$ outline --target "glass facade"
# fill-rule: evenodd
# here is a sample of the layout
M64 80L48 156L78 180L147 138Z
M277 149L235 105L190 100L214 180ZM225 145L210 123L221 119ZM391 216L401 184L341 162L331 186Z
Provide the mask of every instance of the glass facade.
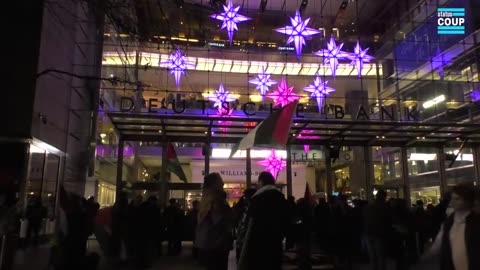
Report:
M297 57L293 47L285 45L281 35L254 35L255 31L265 31L247 23L241 27L232 45L228 44L225 33L217 31L214 22L206 21L205 25L213 34L199 35L189 18L180 16L182 22L176 33L152 35L146 42L139 43L129 35L108 30L105 37L102 77L109 78L101 83L97 146L98 176L112 185L116 184L117 144L120 136L138 138L125 144L123 181L154 181L144 173L154 175L161 173L162 147L167 139L173 143L190 182L200 182L195 172L205 161L206 138L216 139L208 143L213 149L210 171L244 167L238 164L217 167L217 156L227 155L234 143L270 113L277 100L262 95L251 82L263 70L277 82L269 91L273 93L282 79L300 97L291 134L297 166L301 166L302 181L318 192L332 191L368 195L376 188L386 187L396 196L410 194L410 201L420 200L435 203L446 187L460 182L477 180L473 154L480 140L476 133L480 108L480 53L477 48L480 33L475 1L403 1L394 5L396 10L374 29L364 28L366 19L359 13L341 27L331 29L323 28L321 19L311 26L327 31L308 40L301 57ZM331 37L345 52L354 52L357 42L375 58L364 65L360 78L350 60L340 58L335 77L329 63L311 53L325 48ZM439 34L437 7L465 7L465 33L460 35ZM177 48L189 63L177 86L173 70L168 64ZM335 90L319 99L303 89L314 83L316 76ZM325 163L325 145L342 148L329 165ZM215 102L221 84L228 93L226 102ZM164 10L169 14L184 14L173 7ZM316 159L309 153L308 148L318 149ZM273 27L277 20L271 20L261 28ZM180 181L174 174L167 174L171 181ZM243 189L231 187L233 196ZM223 117L212 121L208 117ZM241 182L230 183L243 187ZM285 10L285 24L289 14ZM246 121L232 121L235 117ZM304 145L299 138L307 140ZM252 157L255 163L259 157Z

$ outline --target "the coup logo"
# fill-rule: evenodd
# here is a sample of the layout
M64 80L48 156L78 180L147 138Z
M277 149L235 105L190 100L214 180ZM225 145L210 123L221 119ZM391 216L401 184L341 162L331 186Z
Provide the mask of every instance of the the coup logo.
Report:
M437 24L438 24L437 31L438 34L465 34L465 8L437 8L437 17L438 15Z

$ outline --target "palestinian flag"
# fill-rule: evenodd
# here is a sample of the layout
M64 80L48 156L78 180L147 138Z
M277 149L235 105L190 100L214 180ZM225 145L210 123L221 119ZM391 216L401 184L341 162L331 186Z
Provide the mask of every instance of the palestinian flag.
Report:
M185 174L178 159L177 155L173 146L172 143L168 143L167 156L167 169L172 173L173 173L179 177L182 181L187 182L187 179Z
M242 139L239 144L236 144L232 149L230 156L230 158L239 150L244 150L249 149L255 146L260 147L282 148L286 147L293 115L296 109L298 101L294 101L275 111L269 116L261 122Z

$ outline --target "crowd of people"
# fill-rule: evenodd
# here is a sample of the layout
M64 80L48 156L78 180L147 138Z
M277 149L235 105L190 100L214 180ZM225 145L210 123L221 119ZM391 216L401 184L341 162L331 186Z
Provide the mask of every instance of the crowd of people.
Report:
M426 208L423 201L418 201L410 208L404 199L388 198L386 192L379 190L374 201L352 200L343 194L314 200L311 196L296 200L291 196L286 197L275 185L275 178L268 172L261 172L256 187L246 189L241 199L232 208L228 203L223 181L219 173L212 173L205 176L201 201L193 201L191 210L185 211L174 198L163 209L155 196L145 197L138 195L130 200L125 192L120 194L114 206L100 209L94 198L85 199L60 187L59 198L59 226L51 249L50 266L56 270L95 270L99 262L99 254L87 252L87 241L93 234L100 245L103 255L111 265L130 265L137 269L145 269L153 265L154 261L165 252L161 247L167 242L166 255L177 256L182 253L182 241L193 241L193 256L199 265L208 270L227 270L229 254L234 251L238 270L281 269L286 252L292 252L299 269L312 269L314 248L332 259L335 269L353 269L356 262L369 263L373 270L385 270L389 261L399 270L405 270L412 266L436 262L440 270L480 270L480 191L472 186L458 185L452 188L450 194L445 194L438 205L427 204ZM37 197L27 205L25 216L30 225L27 232L27 243L37 246L41 220L48 216L48 211ZM2 219L1 228L3 232L18 230L18 224L3 222L11 219ZM2 205L2 216L7 216L15 211ZM11 198L5 197L4 202L12 202Z

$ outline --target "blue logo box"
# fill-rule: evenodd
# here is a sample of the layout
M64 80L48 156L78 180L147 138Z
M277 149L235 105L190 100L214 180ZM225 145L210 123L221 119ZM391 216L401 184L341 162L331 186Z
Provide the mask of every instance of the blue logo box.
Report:
M437 15L438 16L437 23L437 33L442 35L449 34L447 35L458 34L465 34L465 8L437 8Z

